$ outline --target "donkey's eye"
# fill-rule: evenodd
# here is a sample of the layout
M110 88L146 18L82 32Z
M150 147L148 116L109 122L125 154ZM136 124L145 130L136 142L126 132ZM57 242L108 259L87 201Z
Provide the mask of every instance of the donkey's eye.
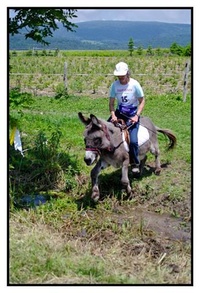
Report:
M95 137L93 141L95 146L102 144L101 143L101 138L99 137L96 138Z

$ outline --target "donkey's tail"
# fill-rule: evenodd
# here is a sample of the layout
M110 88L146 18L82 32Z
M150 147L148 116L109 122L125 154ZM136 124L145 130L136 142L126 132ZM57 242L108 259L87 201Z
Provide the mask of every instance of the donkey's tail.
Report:
M171 130L167 129L162 129L158 127L156 127L157 132L159 132L166 136L167 138L168 136L169 141L168 150L169 150L173 149L176 145L177 139L175 135L173 134Z

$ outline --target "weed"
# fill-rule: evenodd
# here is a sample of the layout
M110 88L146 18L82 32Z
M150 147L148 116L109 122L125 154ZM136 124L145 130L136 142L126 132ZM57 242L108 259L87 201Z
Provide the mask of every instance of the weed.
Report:
M67 99L69 97L67 89L63 84L58 84L56 87L56 92L55 99L60 99L62 98Z

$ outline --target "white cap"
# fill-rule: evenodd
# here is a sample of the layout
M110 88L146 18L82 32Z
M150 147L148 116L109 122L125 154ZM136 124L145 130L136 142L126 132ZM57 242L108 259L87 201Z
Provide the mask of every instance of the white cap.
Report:
M128 66L127 64L123 62L119 62L116 66L116 68L114 72L114 75L117 76L123 76L127 74L128 70Z

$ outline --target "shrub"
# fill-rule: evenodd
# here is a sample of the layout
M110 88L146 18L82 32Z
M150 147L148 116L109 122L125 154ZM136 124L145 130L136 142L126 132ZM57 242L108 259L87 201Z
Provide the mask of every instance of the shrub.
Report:
M69 154L70 153L61 152L60 141L62 135L61 131L58 129L52 132L50 136L47 136L42 130L37 134L33 146L29 146L27 152L23 158L19 152L14 151L13 147L10 147L9 158L9 163L10 181L9 192L12 203L16 198L18 199L25 194L32 194L36 192L52 190L57 189L55 190L70 191L76 184L75 175L79 173L79 170L76 163L76 158Z

